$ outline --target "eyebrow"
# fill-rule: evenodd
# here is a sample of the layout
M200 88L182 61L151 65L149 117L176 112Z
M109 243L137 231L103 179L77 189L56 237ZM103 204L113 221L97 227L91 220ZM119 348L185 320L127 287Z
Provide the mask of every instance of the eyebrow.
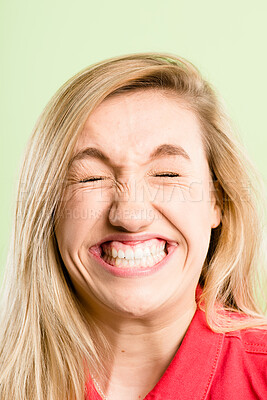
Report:
M182 147L178 145L168 144L162 144L155 149L150 155L149 160L153 160L164 157L169 156L181 156L190 162L190 158L188 154ZM111 164L112 162L110 158L101 151L96 148L92 147L88 147L83 150L79 151L77 154L72 157L69 163L69 167L74 161L90 157L106 162Z
M154 159L167 156L181 156L188 160L190 160L190 158L188 154L182 147L178 145L168 144L163 144L159 146L150 154L150 159Z

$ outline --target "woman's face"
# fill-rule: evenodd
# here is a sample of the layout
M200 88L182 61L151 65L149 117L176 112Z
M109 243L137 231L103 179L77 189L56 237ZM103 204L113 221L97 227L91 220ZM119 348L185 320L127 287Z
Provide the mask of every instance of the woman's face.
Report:
M130 317L142 317L180 305L190 308L194 300L195 290L209 246L211 230L220 224L220 210L216 204L207 161L202 144L200 126L196 117L181 100L154 90L131 92L107 99L89 116L77 143L68 174L68 181L59 215L56 233L60 253L78 294L88 307L109 310Z

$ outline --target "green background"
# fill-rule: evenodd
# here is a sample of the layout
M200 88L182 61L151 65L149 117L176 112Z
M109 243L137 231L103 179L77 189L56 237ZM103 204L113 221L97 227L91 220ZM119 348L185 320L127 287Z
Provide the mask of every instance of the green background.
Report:
M0 22L1 72L0 109L1 155L0 180L1 186L0 277L6 257L14 210L16 187L18 180L18 173L25 147L37 118L52 95L66 80L81 69L90 64L112 56L136 52L153 51L162 51L180 55L195 63L207 79L211 81L218 90L252 160L267 183L267 165L266 161L267 145L266 119L267 67L266 43L267 39L267 0L201 0L142 0L128 1L124 0L104 1L23 0L0 0Z

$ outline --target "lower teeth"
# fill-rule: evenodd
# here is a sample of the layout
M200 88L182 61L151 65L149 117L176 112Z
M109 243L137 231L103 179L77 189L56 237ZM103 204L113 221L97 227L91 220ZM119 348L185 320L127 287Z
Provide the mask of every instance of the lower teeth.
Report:
M104 254L102 258L110 265L122 268L137 267L144 268L148 266L151 267L155 265L161 261L166 255L165 251L162 251L158 254L153 256L145 257L141 259L128 260L124 258L122 259L118 258L114 258L106 254Z

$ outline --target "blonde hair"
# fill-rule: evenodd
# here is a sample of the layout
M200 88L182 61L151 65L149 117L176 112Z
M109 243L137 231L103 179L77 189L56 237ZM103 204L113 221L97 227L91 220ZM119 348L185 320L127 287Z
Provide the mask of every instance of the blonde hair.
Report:
M205 309L207 320L212 329L220 332L251 327L259 327L266 324L266 319L260 309L256 295L259 291L256 279L262 227L258 213L257 193L251 185L252 167L240 149L237 139L233 137L227 119L213 90L190 62L176 56L158 53L141 53L112 58L86 68L63 85L51 100L37 122L26 154L19 184L14 233L5 276L0 344L0 400L36 400L83 399L87 371L100 371L103 352L108 352L108 344L93 322L89 323L76 296L58 250L54 232L56 210L60 203L69 162L77 139L89 114L107 97L135 90L157 89L169 92L186 101L198 117L202 127L204 145L222 213L221 224L212 231L209 251L201 273L200 284L203 290L199 305ZM229 319L228 310L241 314L244 318Z

